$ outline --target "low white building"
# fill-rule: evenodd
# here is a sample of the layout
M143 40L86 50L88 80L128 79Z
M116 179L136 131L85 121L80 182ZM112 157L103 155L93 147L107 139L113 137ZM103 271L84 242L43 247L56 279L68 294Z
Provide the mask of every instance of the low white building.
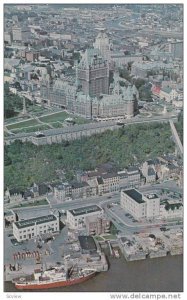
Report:
M171 102L176 98L178 93L177 92L176 90L169 87L164 87L166 88L162 88L160 91L160 99L162 99L166 101L167 102Z
M18 221L13 223L13 233L18 242L29 239L34 239L32 238L42 235L40 234L45 234L51 232L58 232L59 230L59 218L52 214L51 215L47 215L30 219L26 220Z
M91 205L89 206L82 207L80 208L74 209L67 211L67 222L71 228L77 229L81 228L85 226L85 218L89 216L94 216L101 217L103 214L103 209L96 205Z
M160 207L160 214L163 218L172 219L179 218L183 218L183 206L182 202L177 199L167 199L166 202L161 204Z
M144 218L150 219L153 218L158 217L160 214L160 199L156 194L152 194L144 195L137 190L135 189L128 189L126 190L122 190L121 193L121 207L126 211L130 213L134 218L138 220Z

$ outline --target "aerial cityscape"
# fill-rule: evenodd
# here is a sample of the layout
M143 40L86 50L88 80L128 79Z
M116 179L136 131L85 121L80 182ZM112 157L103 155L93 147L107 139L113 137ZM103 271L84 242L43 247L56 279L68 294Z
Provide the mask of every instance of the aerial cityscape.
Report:
M4 4L4 292L38 292L183 292L183 4Z

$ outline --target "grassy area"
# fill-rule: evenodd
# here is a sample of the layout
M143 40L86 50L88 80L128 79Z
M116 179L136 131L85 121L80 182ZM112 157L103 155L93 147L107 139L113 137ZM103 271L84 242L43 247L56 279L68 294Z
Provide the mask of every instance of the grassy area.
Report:
M38 116L42 116L44 114L50 113L50 110L46 108L36 105L30 107L26 110L33 115Z
M9 125L6 127L10 130L13 129L26 127L38 125L40 123L36 120L34 119L30 119L32 120L25 121L18 123Z
M54 122L60 121L63 122L66 118L70 117L68 116L70 115L65 112L59 112L48 116L40 117L40 120L43 122L49 123Z
M11 135L5 131L4 132L4 137L7 137Z
M63 122L66 118L70 117L74 119L77 124L84 124L90 122L90 121L80 117L74 116L71 115L73 114L69 114L65 112L58 112L48 116L40 117L40 120L43 122L49 123L54 122L59 122L57 121Z
M19 117L18 115L17 117L13 117L8 119L5 119L5 125L8 124L6 125L21 121L28 120L31 118L27 116Z
M49 129L51 128L47 125L35 125L37 126L31 126L26 128L16 129L11 131L14 133L18 133L22 132L26 133L40 131Z
M116 236L111 234L107 235L103 235L102 237L106 240L116 239Z
M82 124L89 123L92 121L90 120L79 117L75 117L74 119L77 124Z
M13 208L28 207L32 207L36 206L47 205L49 204L47 200L46 199L43 199L35 201L33 200L35 202L23 203L22 203L16 206L12 207Z
M63 126L63 124L59 122L53 122L49 124L51 125L55 128L62 128Z
M94 239L95 239L99 242L100 241L104 241L104 239L103 238L99 236L95 236Z

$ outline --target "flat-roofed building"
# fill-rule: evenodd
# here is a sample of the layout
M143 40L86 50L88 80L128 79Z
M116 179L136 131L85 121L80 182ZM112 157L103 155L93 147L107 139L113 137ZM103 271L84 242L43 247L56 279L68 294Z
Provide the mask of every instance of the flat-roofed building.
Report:
M13 41L22 41L22 29L18 27L13 27L12 30L12 35Z
M183 204L181 200L177 199L167 199L163 201L162 202L160 206L160 213L163 218L168 218L172 219L177 218L183 218Z
M121 207L125 210L129 212L134 218L138 220L144 218L146 218L151 219L159 216L160 214L160 199L157 195L152 193L144 195L137 190L135 189L128 189L126 190L122 190L121 193Z
M139 168L134 166L130 166L132 167L128 167L127 172L128 180L128 184L129 186L140 185L141 181L141 176Z
M146 202L146 218L154 218L159 216L160 214L160 199L157 194L153 193L151 193L149 194L143 195L143 198Z
M146 203L142 196L142 194L135 189L130 189L126 190L122 190L121 193L121 207L123 208L131 214L134 218L138 219L145 218L146 216Z
M89 254L93 253L97 251L97 247L93 238L94 237L88 236L78 236L79 244L80 242L81 252L85 254Z
M90 235L98 235L106 233L109 233L110 229L110 220L103 216L102 217L94 216L87 216L85 219L85 221L87 232Z
M77 229L81 228L85 226L85 218L88 216L96 216L100 217L103 215L103 211L99 206L95 205L92 205L83 207L75 209L74 209L67 211L67 222L71 228Z
M59 218L52 214L51 215L47 215L39 217L29 219L15 222L13 224L13 233L18 242L29 239L28 240L41 235L41 234L45 234L51 232L55 232L59 231Z

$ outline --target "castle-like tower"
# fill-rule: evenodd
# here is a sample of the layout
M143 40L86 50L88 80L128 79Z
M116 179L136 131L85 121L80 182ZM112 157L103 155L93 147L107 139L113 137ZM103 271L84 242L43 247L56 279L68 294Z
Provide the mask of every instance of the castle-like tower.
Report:
M82 92L86 95L88 95L91 97L98 97L102 94L108 94L109 90L109 68L108 61L103 58L99 50L100 49L87 49L83 55L81 60L78 66L77 67L77 79L78 83L81 87Z
M93 45L95 49L99 49L102 56L109 61L110 61L111 57L111 51L110 53L111 48L111 44L108 36L105 29L101 29L95 40L95 43Z

